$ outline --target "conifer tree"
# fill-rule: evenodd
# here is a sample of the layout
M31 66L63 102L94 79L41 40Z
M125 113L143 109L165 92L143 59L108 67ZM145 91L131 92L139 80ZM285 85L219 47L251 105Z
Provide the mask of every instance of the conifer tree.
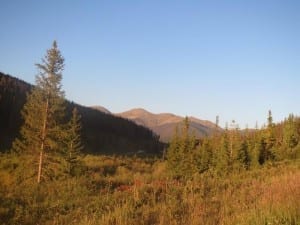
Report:
M169 169L175 176L181 173L181 169L179 165L178 167L178 163L183 159L184 155L181 148L180 147L180 138L178 132L178 126L176 126L175 131L175 133L170 143L170 146L168 147L166 156L167 158L167 165Z
M264 137L266 146L265 147L265 160L274 160L275 158L275 145L276 141L275 134L275 126L273 122L273 118L272 115L271 110L269 110L268 115L268 123L267 128L266 128Z
M80 134L81 130L81 123L80 121L81 117L78 112L77 108L74 108L72 112L72 116L68 124L67 123L67 128L65 134L65 145L66 145L64 154L67 165L66 167L67 173L67 174L72 175L74 175L76 168L80 165L81 159L81 152L83 148L83 146L81 142L81 138Z
M270 159L270 154L266 147L267 145L264 137L261 137L260 139L257 147L258 151L258 161L260 165L264 164L266 161Z
M259 165L259 160L260 144L261 132L257 130L255 130L255 131L252 136L253 137L248 137L248 143L250 159L251 159L250 162L251 168L257 168Z
M51 49L48 50L41 64L36 64L39 71L38 75L36 77L36 84L31 93L27 96L27 100L22 111L22 116L24 120L24 124L20 130L21 137L14 142L13 149L21 153L25 152L32 155L33 159L37 159L38 167L36 171L37 175L37 182L40 183L44 173L43 171L51 158L60 151L61 147L60 141L62 133L62 126L65 111L64 102L64 93L61 89L62 72L64 68L64 60L57 46L56 41L54 41ZM53 162L58 162L58 160L53 160Z
M208 138L205 138L203 141L202 145L200 147L197 152L198 153L196 156L197 167L199 172L202 173L206 171L212 167L213 165L213 152L211 144Z
M290 114L288 118L284 123L283 132L283 146L284 150L282 154L286 155L291 158L295 158L296 156L296 151L295 147L298 145L299 141L299 135L297 132L296 120L294 116L295 115Z
M270 109L268 112L268 128L269 128L274 126L273 121L272 113Z
M275 143L274 126L272 114L270 109L269 111L268 114L268 123L266 131L266 137L267 149L272 149Z
M249 148L248 144L246 140L243 140L238 151L238 154L237 159L242 167L248 170L250 168L251 158L250 160Z
M225 129L225 130L221 137L220 138L220 144L216 153L216 157L215 158L216 162L215 163L217 171L221 173L228 172L232 169L231 150L229 132L227 125Z
M176 129L175 135L170 144L170 146L167 151L167 163L168 167L172 174L176 178L182 178L184 179L189 178L197 171L196 160L194 153L195 145L195 138L193 134L192 137L189 133L189 122L187 116L183 122L183 126L181 130L181 136L178 135L178 129Z

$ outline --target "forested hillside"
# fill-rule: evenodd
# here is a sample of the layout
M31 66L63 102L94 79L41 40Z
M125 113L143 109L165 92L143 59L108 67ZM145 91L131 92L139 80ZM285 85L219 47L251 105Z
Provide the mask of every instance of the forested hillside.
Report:
M26 100L26 94L31 90L32 86L29 84L23 81L0 72L0 151L11 148L11 144L16 137L19 131L20 126L22 125L22 121L20 112Z
M67 102L67 113L70 118L73 107L77 108L82 117L82 136L85 152L96 153L105 153L110 154L119 153L123 154L132 153L142 150L148 153L158 153L162 151L162 146L159 141L159 137L150 130L142 126L137 125L131 121L113 116L88 107L82 106L72 102ZM22 124L21 110L26 100L26 94L30 91L33 86L14 77L1 73L0 74L0 150L3 151L10 149L13 141L16 137Z

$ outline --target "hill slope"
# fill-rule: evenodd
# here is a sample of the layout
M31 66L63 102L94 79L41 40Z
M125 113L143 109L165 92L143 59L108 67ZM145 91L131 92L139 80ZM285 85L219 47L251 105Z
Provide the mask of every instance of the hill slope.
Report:
M71 112L74 107L77 107L82 117L82 137L86 152L97 153L106 153L110 154L119 153L137 152L141 149L148 153L159 153L162 149L162 145L159 143L158 138L151 130L125 119L88 107L82 106L72 102L66 101L67 113L68 117L71 117ZM14 139L17 137L19 130L23 122L20 113L23 106L26 100L26 94L31 90L33 86L12 76L6 75L0 72L0 151L6 150L10 148Z
M92 106L89 108L95 109L104 113L108 114L112 114L109 110L102 106Z
M115 114L121 117L129 119L136 122L137 124L142 125L149 128L155 132L156 134L160 135L160 140L165 142L170 141L174 133L176 126L180 126L184 118L170 113L166 113L154 114L145 110L145 109L138 108L134 109L121 113ZM189 117L190 125L190 132L194 132L197 138L209 135L213 132L215 128L215 124L209 121L201 120L193 117Z

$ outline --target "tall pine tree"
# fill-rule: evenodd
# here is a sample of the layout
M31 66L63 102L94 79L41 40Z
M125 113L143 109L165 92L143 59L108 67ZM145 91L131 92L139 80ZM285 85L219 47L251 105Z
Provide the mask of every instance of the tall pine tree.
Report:
M24 124L20 130L21 137L14 142L13 148L21 153L22 152L28 152L37 162L38 166L36 170L37 182L40 183L44 174L44 170L50 161L51 158L53 162L58 162L53 156L61 150L62 125L65 111L64 102L64 93L61 89L62 72L64 68L64 59L61 54L56 42L54 41L51 49L48 50L41 64L36 64L39 71L38 75L36 77L36 85L32 92L27 96L27 100L22 111L22 115L24 120ZM53 176L53 171L57 170L54 166L54 169L50 175Z
M276 141L275 134L275 124L273 123L273 119L272 115L271 110L269 110L268 115L268 125L265 131L265 145L266 143L265 150L265 160L273 160L275 159L276 151L277 150L275 145Z

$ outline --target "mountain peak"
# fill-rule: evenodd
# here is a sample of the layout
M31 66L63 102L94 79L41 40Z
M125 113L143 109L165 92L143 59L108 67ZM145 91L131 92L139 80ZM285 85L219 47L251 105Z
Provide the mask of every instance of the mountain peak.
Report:
M169 113L163 113L155 114L148 111L142 108L135 108L128 111L121 113L116 114L121 117L129 119L140 125L147 127L151 129L160 136L162 141L169 141L172 137L175 131L175 127L181 124L184 118L184 117L179 116ZM194 117L189 117L191 130L194 130L197 137L201 137L209 135L212 131L215 126L212 122L198 119Z
M150 115L150 112L143 108L134 108L132 109L127 111L127 112L140 113L149 113Z
M133 108L135 109L131 109L131 110L116 114L122 117L129 118L127 119L132 119L138 117L147 117L153 115L153 114L146 110L142 108Z

